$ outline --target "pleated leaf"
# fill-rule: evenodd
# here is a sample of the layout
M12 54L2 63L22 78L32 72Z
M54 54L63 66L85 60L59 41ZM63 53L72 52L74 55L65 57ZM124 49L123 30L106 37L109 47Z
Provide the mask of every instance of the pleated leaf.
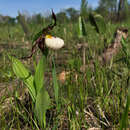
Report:
M24 66L21 62L21 61L14 57L10 56L9 57L9 58L12 62L12 67L14 72L16 76L22 80L23 80L23 81L27 87L29 91L29 93L31 96L33 101L35 101L36 95L35 87L34 86L33 81L34 83L34 78L30 73Z
M34 82L36 90L36 92L37 94L42 87L43 87L44 81L44 75L46 64L46 57L43 55L40 60L36 68L36 71L34 77Z
M40 126L45 128L46 126L46 111L49 107L51 101L50 100L49 94L48 93L44 88L43 86L38 93L36 98L35 111L36 119L37 117Z

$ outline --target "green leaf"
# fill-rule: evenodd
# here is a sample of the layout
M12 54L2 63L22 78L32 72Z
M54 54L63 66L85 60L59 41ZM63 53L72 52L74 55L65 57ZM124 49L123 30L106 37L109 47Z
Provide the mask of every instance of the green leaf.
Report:
M125 62L126 63L128 68L130 68L130 59L129 61L130 56L129 49L127 48L129 48L124 38L122 37L121 41L122 49L126 57L124 58Z
M43 87L44 79L44 74L46 66L46 57L43 55L38 64L36 68L36 71L34 77L34 81L36 89L37 94L42 87Z
M9 58L12 62L12 67L14 72L16 76L22 80L23 80L23 81L27 87L29 91L29 93L31 96L33 101L35 101L36 95L34 84L33 85L34 78L24 66L21 62L22 61L20 61L14 57L13 56L9 56Z
M123 50L126 56L129 56L129 51L127 51L127 47L128 48L124 38L122 37L121 41L122 47Z
M53 57L53 66L52 73L53 81L54 89L55 99L58 107L58 98L59 94L58 91L59 93L59 88L57 80L56 71L54 59Z
M38 34L37 32L33 38L32 43L32 44L43 34L43 30L39 31Z
M96 31L101 34L105 33L106 29L106 25L104 19L101 15L93 13L92 12L89 16L89 20L91 24L91 25L95 26Z
M86 31L84 19L80 16L79 17L79 30L78 34L80 38L84 36L86 36Z
M46 126L46 111L49 107L51 101L50 100L49 94L48 93L44 88L43 86L38 93L36 98L35 111L36 118L38 119L39 123L39 124L42 128L44 125L44 129Z
M125 109L123 114L122 117L120 125L120 130L123 130L125 127L125 130L128 126L127 127L128 121L128 114L130 106L130 88L129 86L128 92L127 101Z

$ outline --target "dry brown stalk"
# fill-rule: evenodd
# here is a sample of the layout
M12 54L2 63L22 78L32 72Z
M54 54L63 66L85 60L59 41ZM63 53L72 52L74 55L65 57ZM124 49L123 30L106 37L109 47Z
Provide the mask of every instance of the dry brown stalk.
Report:
M116 56L121 48L122 48L121 43L122 36L125 40L128 36L128 29L124 28L118 28L115 33L114 40L107 48L105 48L102 54L103 55L98 56L98 60L102 65L110 63L110 62L114 56ZM86 65L85 68L89 66L91 68L95 67L94 66L94 60L92 60L91 59L90 64ZM84 71L84 65L81 67L81 71Z
M128 34L128 30L124 28L121 28L117 29L117 30L115 34L114 42L111 44L109 44L111 45L107 47L109 48L106 48L101 56L99 56L99 59L102 60L103 64L109 63L111 60L113 56L117 55L118 51L119 53L120 48L122 48L121 43L122 36L125 40L127 38Z

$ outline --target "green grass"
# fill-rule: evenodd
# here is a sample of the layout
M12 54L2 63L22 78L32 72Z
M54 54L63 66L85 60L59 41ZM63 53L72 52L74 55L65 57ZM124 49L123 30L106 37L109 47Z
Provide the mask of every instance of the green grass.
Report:
M71 24L60 25L56 26L53 31L53 34L62 38L65 40L65 48L62 49L54 53L55 57L55 68L52 64L51 59L52 54L50 53L47 59L47 67L44 80L45 81L44 85L49 94L51 98L51 103L49 108L46 113L46 129L50 128L54 130L59 129L70 129L74 130L83 128L100 127L104 129L113 127L118 128L129 127L130 125L130 116L124 115L129 113L129 95L127 99L128 92L130 72L128 66L123 62L114 62L118 59L125 56L122 50L113 60L112 65L102 66L95 60L94 70L89 67L82 73L79 68L82 66L82 53L74 47L80 42L82 42L78 37L77 23ZM33 111L34 107L31 98L28 93L24 84L19 80L15 76L11 67L11 64L6 54L9 52L16 55L18 57L24 56L30 54L31 50L31 43L30 45L30 49L24 49L26 45L26 38L23 42L24 33L20 25L19 24L9 27L9 33L7 30L8 26L6 24L0 28L1 37L0 35L0 45L6 44L5 48L0 52L0 90L1 88L0 97L0 129L30 129L34 130L37 129L41 129L35 117ZM86 63L89 63L91 59L94 59L97 55L101 54L104 47L111 43L115 29L119 26L122 26L119 24L107 24L107 30L105 36L107 40L104 46L104 41L99 34L97 34L93 27L88 23L86 24L87 32L87 37L85 37L85 41L88 43L89 47L86 51ZM58 74L64 70L70 73L68 73L66 81L62 83L56 80L56 74L58 80ZM32 59L23 62L31 72L33 75L35 71ZM31 34L38 32L42 25L30 25L31 30ZM7 47L14 42L18 47L14 49L13 47L9 48ZM10 86L12 91L9 91L4 94L1 94L2 91L5 92L4 89L10 89ZM38 52L36 55L37 62L42 54ZM130 25L125 23L125 27L129 27ZM128 37L127 45L130 41L130 37ZM124 120L128 122L125 125ZM11 34L11 37L8 36ZM15 85L12 83L15 82Z

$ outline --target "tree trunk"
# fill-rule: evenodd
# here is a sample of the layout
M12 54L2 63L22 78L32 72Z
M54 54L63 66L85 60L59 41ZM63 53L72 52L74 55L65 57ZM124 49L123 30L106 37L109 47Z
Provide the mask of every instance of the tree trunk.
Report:
M118 8L117 19L119 21L121 17L121 12L124 4L124 0L119 0Z

